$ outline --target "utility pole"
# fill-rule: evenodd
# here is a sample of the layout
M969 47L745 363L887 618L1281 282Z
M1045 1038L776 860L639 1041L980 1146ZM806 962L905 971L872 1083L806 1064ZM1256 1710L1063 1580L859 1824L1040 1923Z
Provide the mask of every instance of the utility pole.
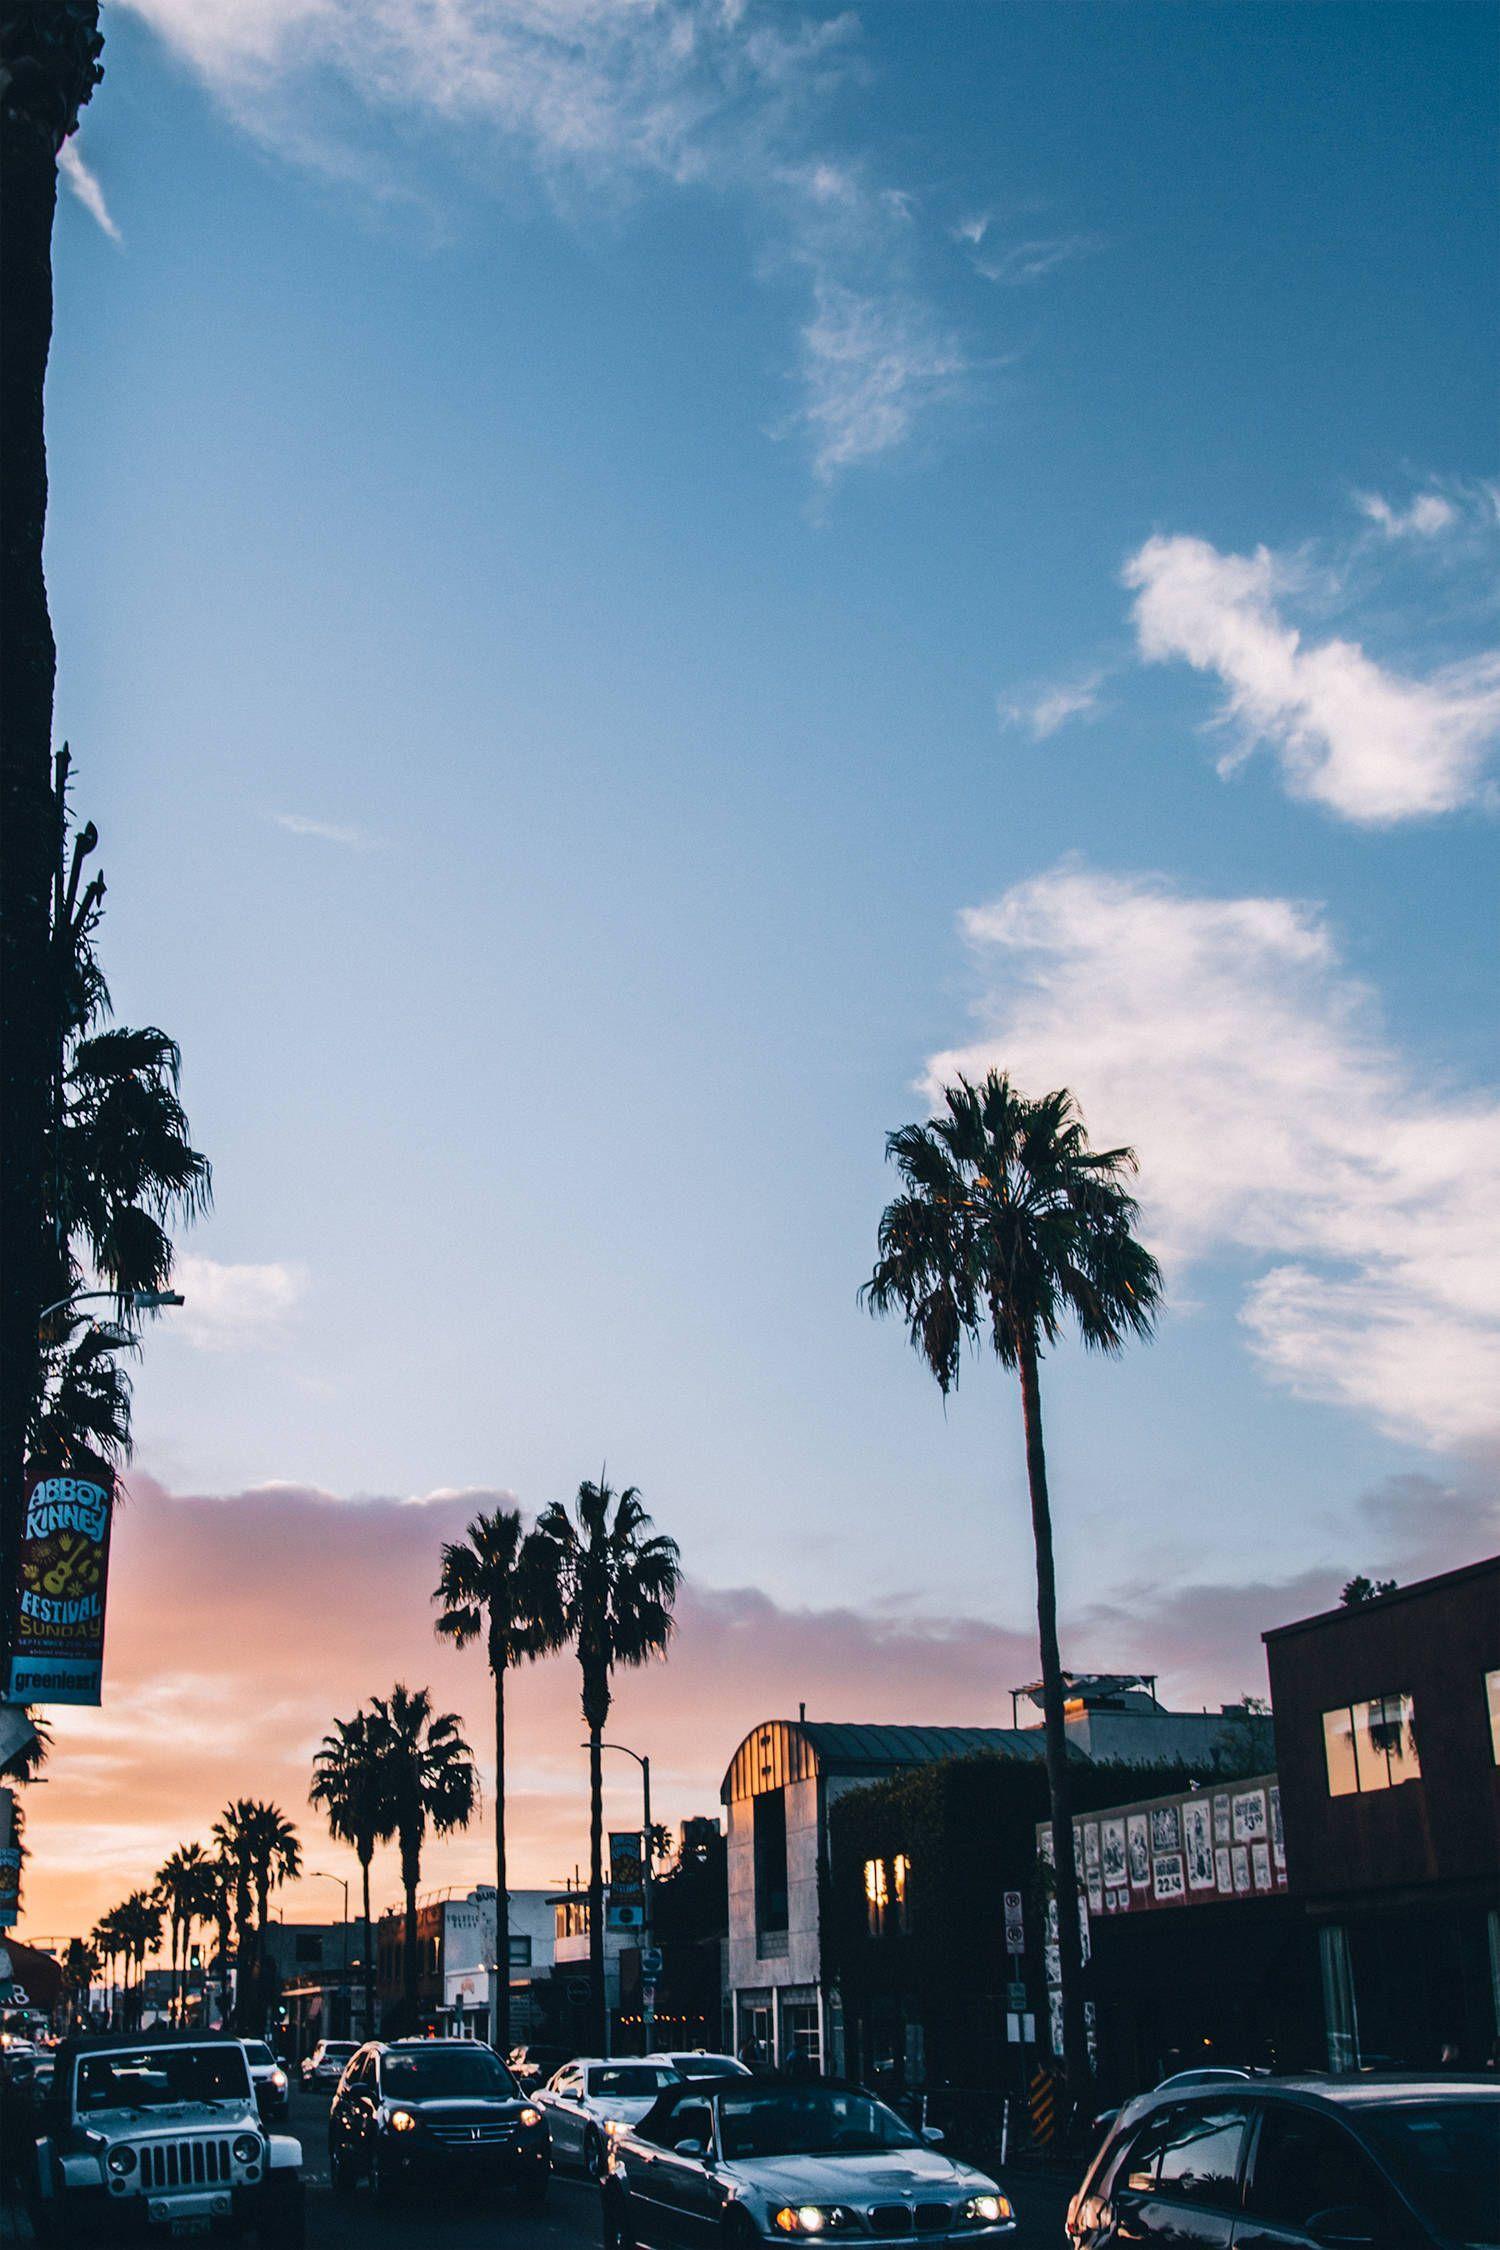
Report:
M44 1291L45 1225L57 1006L49 969L49 916L56 835L51 743L56 656L43 568L47 489L43 389L53 328L52 235L57 193L57 156L102 75L98 0L0 0L0 610L5 638L0 673L0 1635L8 1635L10 1603L19 1564L26 1430L40 1373L38 1318Z

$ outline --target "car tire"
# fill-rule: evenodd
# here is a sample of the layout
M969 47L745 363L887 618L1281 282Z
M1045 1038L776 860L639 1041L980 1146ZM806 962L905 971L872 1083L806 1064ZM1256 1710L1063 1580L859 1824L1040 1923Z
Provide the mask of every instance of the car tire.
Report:
M585 2134L582 2146L582 2163L585 2176L600 2182L605 2174L605 2149L601 2136L591 2127Z
M382 2152L377 2148L371 2171L371 2182L376 2198L388 2205L393 2204L399 2196L402 2184L396 2171L388 2159L383 2158Z
M750 2246L758 2244L761 2238L753 2220L742 2206L734 2204L728 2208L723 2221L723 2238L727 2250L750 2250Z
M350 2154L345 2148L336 2146L330 2137L329 2148L329 2161L331 2182L334 2192L341 2195L354 2192L358 2181L358 2170Z

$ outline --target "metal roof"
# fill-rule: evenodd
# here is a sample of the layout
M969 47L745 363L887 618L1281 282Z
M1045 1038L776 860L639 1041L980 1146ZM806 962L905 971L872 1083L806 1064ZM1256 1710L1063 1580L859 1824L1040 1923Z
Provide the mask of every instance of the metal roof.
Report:
M1043 1755L1043 1730L962 1726L921 1726L803 1721L799 1730L811 1745L823 1772L841 1773L860 1768L914 1765L985 1754L1036 1761Z

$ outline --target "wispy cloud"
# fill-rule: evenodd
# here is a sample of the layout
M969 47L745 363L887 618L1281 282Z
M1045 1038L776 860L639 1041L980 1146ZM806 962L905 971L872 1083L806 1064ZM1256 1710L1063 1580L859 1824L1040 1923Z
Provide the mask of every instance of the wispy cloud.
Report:
M1485 761L1500 735L1500 653L1448 666L1422 678L1403 674L1372 659L1358 642L1341 638L1309 640L1283 616L1281 604L1295 591L1298 574L1262 546L1249 556L1223 553L1203 539L1182 535L1151 537L1127 563L1123 580L1136 594L1133 612L1140 654L1147 663L1179 659L1218 678L1227 695L1218 717L1236 728L1241 741L1220 767L1226 771L1258 742L1275 748L1289 792L1360 824L1378 826L1449 811L1478 796Z
M984 980L977 1041L931 1059L925 1081L931 1093L954 1074L1004 1065L1028 1086L1071 1085L1099 1142L1135 1146L1149 1231L1176 1281L1198 1260L1257 1260L1242 1309L1247 1340L1270 1376L1302 1396L1337 1402L1388 1428L1448 1446L1478 1442L1500 1431L1500 1091L1443 1091L1388 1043L1372 996L1343 971L1334 935L1318 910L1282 896L1189 896L1156 877L1122 878L1066 863L962 917Z
M824 279L816 286L814 314L803 331L805 403L795 419L812 434L814 475L826 487L843 471L893 450L907 441L918 418L935 403L953 396L968 370L957 342L937 329L920 305L861 294Z
M374 849L375 840L364 831L354 826L339 824L296 813L276 812L271 817L277 825L292 835L331 843L355 850Z
M306 1290L306 1274L300 1266L279 1262L260 1264L228 1264L196 1254L178 1259L174 1279L185 1299L184 1307L167 1315L173 1333L205 1351L233 1351L258 1346L274 1340L285 1328Z
M1062 266L1103 249L1103 236L1082 232L1040 237L1017 238L1003 232L995 213L981 212L968 215L949 230L954 240L965 246L974 269L987 279L1004 286L1019 286L1038 281Z
M122 240L121 231L109 210L101 183L86 163L78 147L76 137L64 141L58 157L58 170L78 201L110 239L118 243Z
M1390 539L1435 537L1453 528L1459 520L1459 510L1455 502L1436 490L1427 490L1414 496L1405 509L1395 507L1381 495L1373 493L1356 493L1355 503L1360 512Z
M1040 686L1022 695L997 698L997 711L1002 726L1026 728L1037 741L1048 738L1074 719L1093 716L1099 709L1099 691L1103 678L1101 672L1092 672L1077 678Z

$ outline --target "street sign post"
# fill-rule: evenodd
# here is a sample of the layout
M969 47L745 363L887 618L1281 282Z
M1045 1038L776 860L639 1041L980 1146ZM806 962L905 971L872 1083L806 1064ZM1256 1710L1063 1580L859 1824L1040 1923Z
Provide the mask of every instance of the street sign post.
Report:
M1025 1950L1024 1922L1022 1896L1020 1892L1007 1890L1003 1895L1003 1902L1005 1933L1005 1944L1008 1955L1022 1955Z

